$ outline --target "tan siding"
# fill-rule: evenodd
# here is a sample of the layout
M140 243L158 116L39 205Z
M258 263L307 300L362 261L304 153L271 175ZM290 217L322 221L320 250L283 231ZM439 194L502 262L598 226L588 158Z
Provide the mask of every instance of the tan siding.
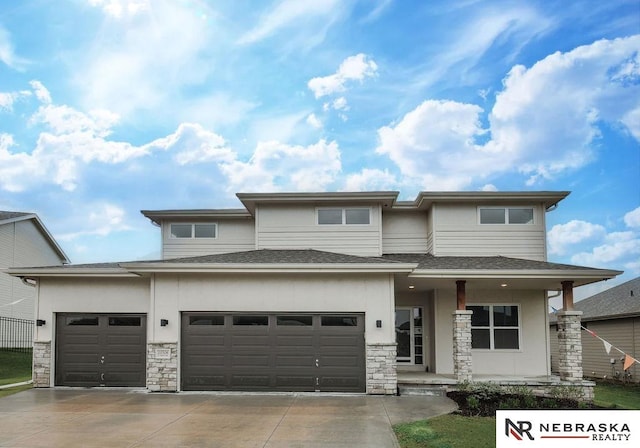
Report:
M449 205L439 204L434 211L437 215L435 219L434 237L435 241L434 254L440 256L492 256L499 255L545 261L546 241L542 206L534 206L534 224L528 225L479 225L478 220L478 204ZM521 204L510 204L511 208Z
M422 212L396 212L390 213L383 213L382 220L382 247L383 253L427 253L428 240L427 219L426 213Z
M179 221L164 222L162 226L163 242L163 258L165 259L235 252L251 250L255 249L255 242L254 221L246 219L232 220L226 219L217 221L218 229L218 237L215 239L174 239L170 238L170 223Z
M611 377L614 371L610 362L613 357L616 362L613 366L617 372L623 372L623 355L614 349L607 355L603 342L583 330L582 335L583 357L583 371L585 376L599 378L606 376ZM637 331L640 327L640 318L628 318L604 321L588 322L586 327L619 349L637 359L640 355L635 350L635 340L639 337ZM630 370L634 379L637 383L640 372L637 362Z
M381 234L379 214L379 207L371 206L371 225L316 225L316 207L312 204L301 204L299 205L261 205L256 211L258 223L256 249L313 249L365 256L381 256ZM331 207L364 207L360 204L332 204Z

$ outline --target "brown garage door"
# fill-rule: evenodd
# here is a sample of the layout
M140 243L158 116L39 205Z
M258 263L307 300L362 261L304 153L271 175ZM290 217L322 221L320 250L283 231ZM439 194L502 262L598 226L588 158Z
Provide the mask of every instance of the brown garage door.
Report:
M204 390L323 391L365 392L365 380L364 316L360 314L321 315L314 314L244 314L182 313L182 390Z
M57 314L56 327L57 339L55 384L67 386L146 386L146 315L96 314Z

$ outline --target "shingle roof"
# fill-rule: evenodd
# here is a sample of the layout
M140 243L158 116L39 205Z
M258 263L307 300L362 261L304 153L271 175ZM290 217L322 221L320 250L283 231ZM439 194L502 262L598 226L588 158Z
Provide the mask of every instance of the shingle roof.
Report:
M418 263L417 270L530 270L592 270L597 271L600 269L555 263L499 256L434 256L430 254L387 254L382 257L392 260L408 263Z
M575 303L574 309L583 312L582 321L595 320L601 320L613 318L636 316L640 316L640 276L620 285L611 288Z
M22 217L32 215L32 213L19 212L9 211L4 211L0 210L0 222L3 221Z
M183 258L162 260L162 262L171 263L241 264L278 264L282 263L291 264L346 264L355 263L359 264L368 263L376 264L381 263L387 264L392 263L399 263L402 261L388 259L380 257L366 257L349 255L310 249L294 250L260 249L248 251Z

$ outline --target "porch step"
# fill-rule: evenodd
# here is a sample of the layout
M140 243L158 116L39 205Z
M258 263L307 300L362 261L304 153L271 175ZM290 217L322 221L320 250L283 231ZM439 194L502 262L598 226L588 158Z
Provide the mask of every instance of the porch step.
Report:
M398 383L398 392L400 396L446 396L446 386L434 385L406 384Z

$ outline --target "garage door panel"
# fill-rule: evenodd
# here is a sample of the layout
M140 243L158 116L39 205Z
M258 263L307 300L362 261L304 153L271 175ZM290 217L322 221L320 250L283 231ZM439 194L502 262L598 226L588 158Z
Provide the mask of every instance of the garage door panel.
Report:
M281 367L306 369L311 368L315 366L315 357L308 355L304 356L300 355L275 354L275 364L276 368L283 368Z
M268 390L270 387L270 375L264 374L253 374L249 373L243 374L241 373L231 374L231 388L237 390L257 389L264 390Z
M60 313L56 319L56 369L55 384L73 386L144 386L146 382L146 317L142 315L94 314L68 314Z
M302 347L312 347L314 340L314 336L309 334L299 335L301 334L288 334L286 335L277 335L275 341L278 348L291 347L297 348Z

